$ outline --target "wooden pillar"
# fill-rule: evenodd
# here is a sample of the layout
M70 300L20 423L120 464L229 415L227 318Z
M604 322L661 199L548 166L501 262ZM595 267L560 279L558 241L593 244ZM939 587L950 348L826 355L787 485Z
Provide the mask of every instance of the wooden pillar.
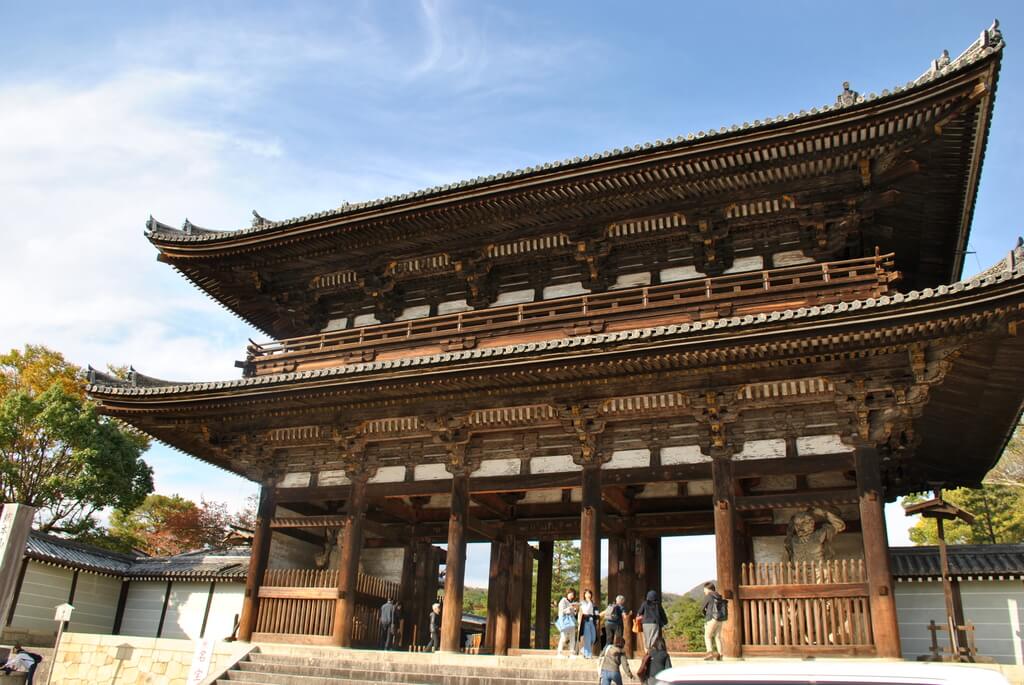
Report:
M249 642L256 627L258 613L258 594L268 562L271 543L271 533L270 524L276 510L276 505L273 486L265 483L260 489L260 496L243 601L239 622L238 640Z
M608 543L607 598L606 604L612 603L619 592L619 572L623 550L624 542L621 536L609 536Z
M510 580L508 570L512 565L512 544L506 539L499 543L499 568L503 570L498 576L494 584L495 604L495 618L494 623L495 637L494 654L499 655L507 655L511 639L511 620L509 608Z
M413 599L411 607L406 609L408 628L407 644L421 646L425 644L429 636L429 614L432 604L436 601L437 587L437 570L435 549L429 541L417 541L414 545L415 566L413 580Z
M533 591L533 549L525 538L522 540L523 556L523 579L520 600L521 605L520 614L521 619L520 628L519 644L520 648L527 649L531 646L531 638L533 623L532 601Z
M336 601L332 639L335 645L343 647L351 647L356 604L356 592L358 577L358 563L363 544L363 527L366 505L366 494L367 478L366 474L358 474L351 477L350 495L346 505L345 523L339 538L338 597Z
M601 520L602 499L601 490L601 473L599 464L589 464L584 466L582 474L582 491L580 573L580 585L579 592L581 598L585 588L592 591L594 604L600 607L600 581L601 577L600 558Z
M510 581L508 595L508 604L510 627L509 648L516 649L528 646L522 642L523 626L524 622L528 622L528 618L524 618L522 597L525 591L525 580L524 575L525 561L524 557L526 553L525 540L519 537L514 537L512 543L512 559L511 568L507 570L510 576Z
M536 601L536 620L535 647L539 649L550 649L552 601L552 579L554 548L554 541L540 541L539 546Z
M899 658L901 654L898 626L884 514L884 490L882 485L878 452L874 446L858 445L855 452L855 463L863 544L870 596L869 600L872 626L877 656L882 657Z
M442 613L441 638L441 651L450 652L460 652L462 647L461 640L461 630L466 552L465 524L468 513L469 497L469 479L466 473L457 473L453 476L449 523L444 599Z
M661 569L662 561L661 557L662 541L660 537L644 538L645 569L646 567L648 590L655 590L660 598L662 593L662 576Z
M633 532L627 530L623 544L622 557L622 566L619 576L619 588L618 592L626 598L625 604L627 613L624 617L624 633L625 647L628 657L633 658L635 652L636 642L631 624L632 616L638 606L636 566L637 550L639 540Z
M483 649L493 654L495 646L495 635L498 599L497 595L500 578L504 571L500 565L501 541L492 541L490 545L490 555L487 600L487 620L482 645Z
M717 590L727 599L731 601L730 613L734 620L725 621L721 634L723 655L734 658L741 656L741 632L737 618L742 615L736 577L737 573L734 489L732 462L729 453L717 455L713 453L712 467L714 522L716 541Z
M415 583L417 543L415 539L410 539L403 548L403 559L399 600L402 608L401 625L398 648L411 644L412 636L412 627L415 621L414 613L412 613L415 601Z

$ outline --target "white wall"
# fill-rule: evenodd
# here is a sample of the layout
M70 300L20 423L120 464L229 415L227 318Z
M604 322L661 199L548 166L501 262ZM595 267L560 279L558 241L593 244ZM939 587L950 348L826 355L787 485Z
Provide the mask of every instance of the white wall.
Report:
M131 581L121 627L121 634L144 637L156 637L166 589L166 581Z
M210 582L191 582L175 581L172 586L161 637L175 639L198 639L201 631L203 615L205 610L210 588Z
M929 648L931 644L930 632L927 628L929 621L933 620L940 624L944 622L946 617L945 602L941 582L895 582L894 589L902 654L905 659L912 660L919 656L930 654Z
M109 634L112 632L122 583L120 578L112 577L80 572L78 578L73 603L75 608L67 629L79 633Z
M217 583L207 622L206 635L216 639L220 639L229 636L233 630L235 616L241 613L244 594L244 583Z
M55 634L57 626L54 620L55 607L68 601L73 573L69 570L50 566L29 560L11 627L10 628L43 632L49 634Z

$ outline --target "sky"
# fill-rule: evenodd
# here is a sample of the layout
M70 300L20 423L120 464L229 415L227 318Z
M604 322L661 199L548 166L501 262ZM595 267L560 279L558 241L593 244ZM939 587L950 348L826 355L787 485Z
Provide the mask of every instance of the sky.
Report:
M695 2L444 2L440 1L334 2L17 3L0 1L0 294L0 350L42 343L83 365L131 364L147 375L181 381L234 378L248 338L265 338L164 266L142 234L146 217L216 229L245 228L254 209L267 218L280 219L453 181L831 104L846 79L860 93L877 92L920 76L944 48L956 56L998 17L1007 43L965 271L973 273L1003 257L1023 228L1018 217L1024 153L1024 55L1015 44L1024 34L1024 4L1011 2ZM147 454L159 492L242 504L255 485L157 444ZM675 538L664 543L665 590L683 592L714 574L713 543L710 538ZM470 547L467 583L486 584L487 547ZM887 512L892 544L909 544L903 512L891 505Z

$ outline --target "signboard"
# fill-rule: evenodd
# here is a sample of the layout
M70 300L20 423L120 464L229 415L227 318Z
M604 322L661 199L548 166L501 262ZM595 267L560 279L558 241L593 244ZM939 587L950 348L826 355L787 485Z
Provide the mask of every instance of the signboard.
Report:
M212 663L215 640L209 637L205 637L197 641L187 681L187 685L198 685L203 682L209 673Z
M7 616L10 605L14 598L14 592L17 580L20 573L25 555L26 544L35 509L29 506L10 503L4 503L0 512L0 616Z
M56 611L54 621L65 622L70 620L74 607L67 603L56 606Z

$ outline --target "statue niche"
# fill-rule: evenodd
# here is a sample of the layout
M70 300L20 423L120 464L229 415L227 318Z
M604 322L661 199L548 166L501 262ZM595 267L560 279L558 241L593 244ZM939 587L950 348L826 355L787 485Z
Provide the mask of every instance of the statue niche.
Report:
M835 559L831 541L846 528L846 524L835 512L815 507L795 514L790 519L785 540L785 547L788 560L794 562L819 562Z

